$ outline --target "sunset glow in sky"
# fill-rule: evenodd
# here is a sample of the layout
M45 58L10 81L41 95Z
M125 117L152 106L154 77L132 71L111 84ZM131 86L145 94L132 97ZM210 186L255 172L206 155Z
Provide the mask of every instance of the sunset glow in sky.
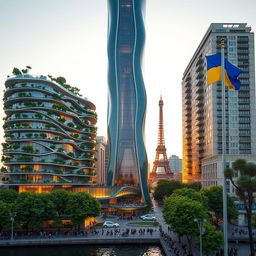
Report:
M31 74L61 76L65 77L68 83L81 89L81 94L91 100L97 106L98 120L98 135L107 136L107 70L108 66L107 57L107 0L0 0L0 33L1 37L0 50L0 69L1 99L3 95L4 85L7 75L11 75L13 67L23 68L27 65L32 67ZM161 91L164 102L164 114L165 136L168 157L172 154L182 156L182 120L181 83L183 72L210 24L214 22L234 22L247 23L256 31L256 0L250 0L194 0L147 0L145 25L146 29L146 42L144 56L144 79L148 100L146 127L146 146L150 163L154 160L157 143L158 121L158 102ZM1 109L1 121L4 114ZM1 139L4 134L1 130Z

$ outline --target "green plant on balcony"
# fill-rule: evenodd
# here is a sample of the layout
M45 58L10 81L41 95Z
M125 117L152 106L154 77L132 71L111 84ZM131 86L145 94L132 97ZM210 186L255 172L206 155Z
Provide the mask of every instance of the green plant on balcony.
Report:
M10 149L10 145L7 143L2 143L3 150L7 150Z
M80 138L83 140L90 140L90 138L88 136L84 135Z
M22 73L18 68L14 67L12 73L14 75L22 75Z
M15 118L20 118L21 114L22 113L15 113Z
M32 166L27 166L20 168L22 171L33 171L33 170Z
M40 133L40 135L39 133L40 137L45 138L48 136L44 133Z
M79 162L74 162L73 164L74 166L78 166L79 164Z
M85 146L84 145L80 145L80 149L84 150L85 148Z
M18 128L22 125L20 123L16 123L16 127Z
M78 138L79 136L79 134L75 134L77 133L73 134L71 134L69 135L75 138Z
M72 152L68 152L68 154L67 155L74 158L75 156L76 155Z
M23 102L24 106L29 107L35 107L38 105L34 102L24 102L24 104Z
M83 128L82 126L78 125L77 124L76 129L81 131Z
M82 170L78 170L77 173L77 174L84 175L86 173Z
M24 128L27 128L31 126L27 123L23 123L20 125Z
M57 120L60 122L64 123L66 120L65 118L58 118Z
M65 162L66 161L60 158L55 158L52 160L55 164L56 163L64 164Z
M57 152L63 152L65 150L63 148L59 148L58 147Z
M20 184L24 183L28 183L28 180L26 178L22 177L22 179L21 177L17 183L22 183ZM14 182L13 181L13 183L14 183Z
M52 126L53 128L53 126L49 124L45 124L45 128L50 129Z
M6 173L7 172L7 168L3 167L1 167L0 172L2 173Z
M24 135L28 138L31 138L33 134L32 133L28 133Z
M52 96L54 99L58 99L61 100L61 96L55 93L53 93Z
M29 146L23 146L22 149L24 152L29 153L33 153L34 151L33 147L28 145Z
M53 172L57 174L62 174L64 172L60 169L54 169Z
M92 154L86 153L85 154L84 152L83 157L87 158L91 158L92 156Z
M55 145L51 145L50 148L54 150L55 148L56 150L56 146Z
M51 111L47 111L47 115L51 116L52 115L55 113Z
M38 113L35 113L35 117L38 119L42 119L43 117L44 116Z
M24 118L28 118L28 115L26 114L22 114L23 119Z
M45 159L41 159L40 162L44 163L45 161Z
M12 159L9 157L8 157L2 156L1 161L4 162L8 162Z
M31 156L21 156L17 158L17 161L26 162L32 162L33 161L33 157Z
M74 123L70 122L66 124L68 125L67 126L71 127L72 129L74 127Z

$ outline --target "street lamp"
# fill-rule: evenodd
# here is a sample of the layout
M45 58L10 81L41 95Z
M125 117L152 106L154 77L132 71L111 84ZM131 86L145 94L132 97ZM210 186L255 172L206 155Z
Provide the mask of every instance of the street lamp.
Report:
M16 215L16 212L11 212L10 215L10 219L12 224L11 235L11 240L13 240L13 228L14 224L13 226Z
M206 219L196 218L194 220L195 223L196 221L199 229L200 241L200 256L203 256L202 249L202 235L204 234L205 230L204 226L203 228L203 223L206 222Z

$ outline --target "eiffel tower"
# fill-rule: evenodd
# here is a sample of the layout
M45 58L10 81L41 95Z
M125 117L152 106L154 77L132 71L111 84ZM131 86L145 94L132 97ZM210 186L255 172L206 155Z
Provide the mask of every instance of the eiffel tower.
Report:
M155 160L153 164L153 168L149 176L149 184L150 184L154 187L160 179L165 179L172 180L173 178L173 174L171 170L169 165L169 161L166 154L166 150L165 143L164 134L163 113L163 104L162 96L160 96L159 105L159 118L158 139L158 144L156 149L156 153ZM165 171L163 172L157 172L157 171L159 167ZM161 158L159 157L162 156Z

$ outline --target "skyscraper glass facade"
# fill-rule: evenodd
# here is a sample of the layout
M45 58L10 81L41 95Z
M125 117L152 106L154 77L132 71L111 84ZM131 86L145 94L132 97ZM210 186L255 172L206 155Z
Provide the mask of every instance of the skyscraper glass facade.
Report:
M146 107L146 94L142 75L141 66L142 55L145 38L142 9L144 5L144 1L125 0L115 0L117 1L108 0L109 10L108 47L109 69L108 77L109 87L108 124L108 131L110 146L110 159L108 169L108 185L122 185L127 184L140 187L142 198L143 201L148 198L147 177L147 157L144 142L144 123Z

